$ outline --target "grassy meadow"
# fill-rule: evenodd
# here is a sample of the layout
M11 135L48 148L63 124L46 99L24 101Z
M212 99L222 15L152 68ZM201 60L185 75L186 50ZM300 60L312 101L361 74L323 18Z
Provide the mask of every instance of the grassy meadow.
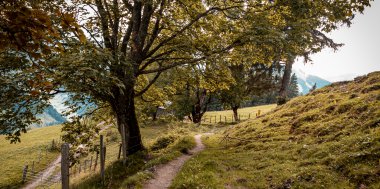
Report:
M336 83L290 101L284 105L278 107L271 112L254 120L246 121L225 129L213 136L204 138L207 149L187 162L172 184L171 188L361 188L376 189L380 187L380 72L375 72L351 82L344 82Z
M59 153L58 151L53 151L49 150L53 139L58 141L61 130L61 126L51 126L49 127L39 128L33 129L29 131L21 136L21 143L14 144L10 144L8 140L5 139L5 136L0 136L0 160L1 164L0 169L1 174L0 179L0 188L18 188L22 185L21 181L23 169L24 165L29 164L29 170L31 169L33 160L35 162L34 169L37 173L38 172L44 169L54 160L58 157ZM40 151L41 151L41 160L38 164ZM46 152L46 147L49 149Z
M255 118L257 113L260 111L260 115L262 115L274 109L277 105L275 104L271 104L269 105L265 105L257 106L242 108L238 109L238 115L240 115L240 119L242 120L251 119ZM220 122L233 122L233 114L232 110L225 110L223 111L212 111L206 112L202 118L206 120L205 121L207 124L210 120L211 117L211 123Z

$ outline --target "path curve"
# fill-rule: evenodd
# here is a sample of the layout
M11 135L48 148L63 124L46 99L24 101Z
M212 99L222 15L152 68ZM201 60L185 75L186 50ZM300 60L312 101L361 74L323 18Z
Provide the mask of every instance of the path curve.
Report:
M202 151L206 148L205 147L201 140L201 136L204 135L210 135L214 133L205 133L203 134L199 134L194 136L196 144L196 148L195 146L192 150L191 149L189 154L185 154L170 162L166 164L160 165L155 169L154 178L146 182L143 187L145 189L164 189L168 188L171 184L174 178L180 170L186 161L190 159L193 155Z

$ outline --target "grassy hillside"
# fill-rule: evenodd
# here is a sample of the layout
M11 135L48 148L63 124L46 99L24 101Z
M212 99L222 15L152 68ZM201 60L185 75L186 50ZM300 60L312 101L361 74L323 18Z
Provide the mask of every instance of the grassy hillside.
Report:
M336 83L315 91L308 95L296 98L260 118L241 123L205 140L209 148L198 156L187 163L172 185L173 188L287 188L380 188L380 72L375 72L365 76L357 78L353 81Z
M14 144L10 144L8 140L5 139L5 136L1 135L0 138L0 160L1 164L0 169L1 176L0 177L0 188L17 188L21 185L22 171L25 164L28 164L30 169L34 160L35 162L35 170L36 172L40 171L44 169L58 156L59 152L57 151L51 151L50 148L53 139L57 140L59 137L61 129L61 126L50 126L31 130L21 136L21 143ZM41 152L41 159L38 164L39 158ZM46 147L49 149L46 152Z

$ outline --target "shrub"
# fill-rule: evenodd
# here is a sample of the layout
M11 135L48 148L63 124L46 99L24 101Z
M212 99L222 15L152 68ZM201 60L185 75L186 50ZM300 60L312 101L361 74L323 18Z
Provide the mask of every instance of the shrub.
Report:
M151 148L151 150L155 151L166 148L166 147L172 143L176 140L176 137L175 137L171 135L166 135L168 136L163 136L158 138L153 144Z

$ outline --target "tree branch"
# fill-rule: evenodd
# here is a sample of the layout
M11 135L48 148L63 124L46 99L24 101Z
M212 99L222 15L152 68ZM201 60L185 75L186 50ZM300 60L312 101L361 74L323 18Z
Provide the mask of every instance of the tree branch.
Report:
M115 50L118 49L118 44L117 42L118 38L119 26L120 18L119 11L119 7L118 0L113 0L113 13L115 18L114 19L112 30L113 34L112 35L112 44Z
M158 10L158 14L156 20L153 30L152 34L144 49L143 50L143 54L146 54L148 52L161 30L160 25L161 20L163 13L163 12L165 5L166 0L162 0L160 5L160 9Z
M144 89L140 91L135 94L136 97L140 96L146 92L156 81L159 77L162 72L158 72L155 76Z
M121 53L125 56L127 49L128 43L132 32L133 22L130 21L126 32L123 37L122 43L121 46Z
M101 24L101 27L103 35L105 46L107 48L112 48L110 35L109 30L107 14L104 8L101 0L95 0L97 8L99 12Z
M151 56L156 52L163 46L167 43L174 39L176 37L181 34L186 30L188 29L199 20L204 17L214 12L215 11L221 11L231 9L236 7L221 8L217 7L213 7L204 12L199 14L192 20L181 29L175 32L169 37L162 41L154 48L149 52L147 53L146 57L150 57Z
M157 61L157 59L163 56L168 55L176 51L176 50L173 49L162 53L150 58L139 70L140 73L143 70L148 66L153 63Z
M195 58L191 60L175 62L170 65L164 66L159 67L159 68L147 70L142 70L137 74L146 74L160 72L164 71L177 66L187 64L192 64L202 60L204 60L215 54L222 53L227 51L237 46L242 44L242 43L240 39L237 39L231 44L224 48L207 54L199 58Z
M133 8L133 7L130 2L127 1L129 0L123 0L123 2L127 8L128 10L132 12Z
M82 29L83 27L91 37L97 44L100 48L104 48L103 47L100 43L90 31L83 25L81 25Z
M148 0L144 6L143 10L143 14L141 20L141 25L140 25L138 38L139 38L141 44L140 44L139 48L141 48L138 50L142 51L145 41L145 40L147 36L149 25L153 11L154 11L153 6L151 1L149 2Z

